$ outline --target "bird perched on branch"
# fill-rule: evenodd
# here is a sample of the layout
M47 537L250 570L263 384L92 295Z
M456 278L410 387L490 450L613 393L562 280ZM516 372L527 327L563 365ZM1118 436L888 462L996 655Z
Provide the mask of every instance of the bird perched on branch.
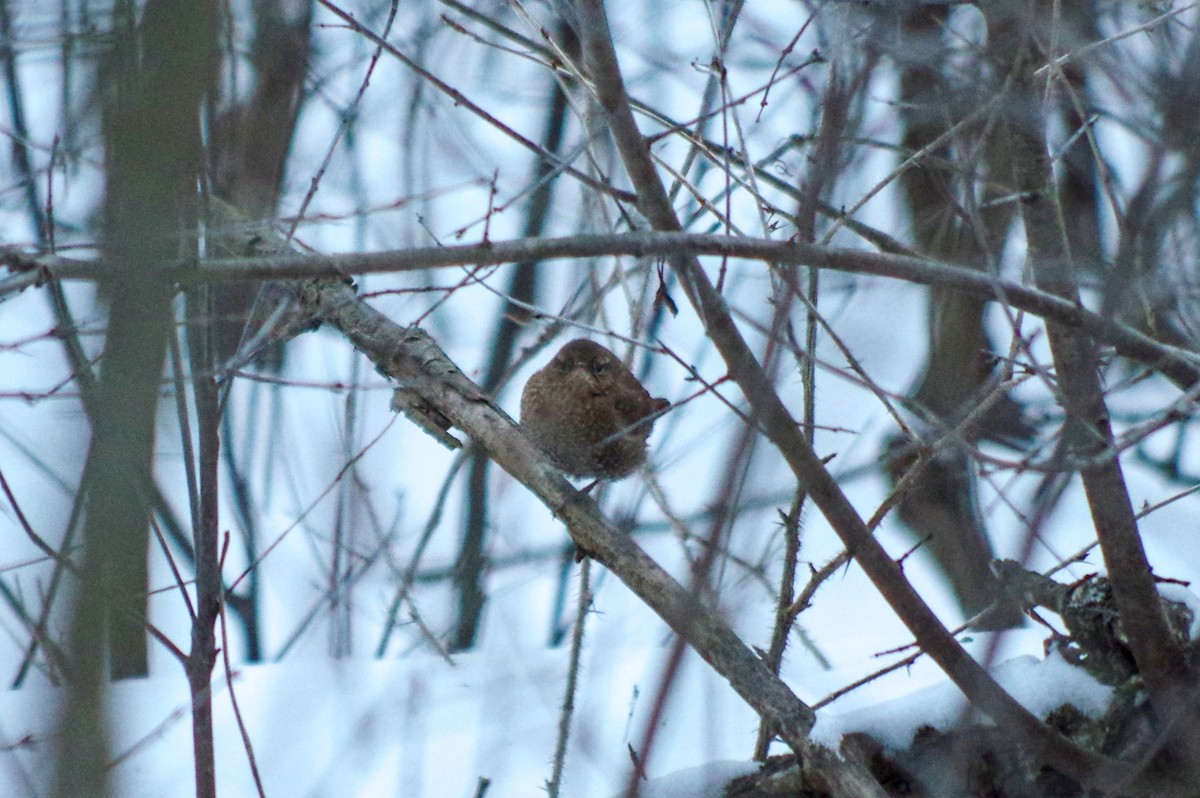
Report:
M586 339L576 339L564 345L548 364L529 379L523 391L521 403L521 425L528 435L558 467L571 476L614 480L626 477L646 460L647 442L654 420L671 405L666 399L652 397L620 359L602 345Z

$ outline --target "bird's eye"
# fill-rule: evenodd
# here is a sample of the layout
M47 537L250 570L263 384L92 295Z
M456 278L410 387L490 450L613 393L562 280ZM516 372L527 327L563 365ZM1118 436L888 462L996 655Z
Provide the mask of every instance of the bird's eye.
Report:
M603 361L596 361L590 364L590 370L594 375L599 376L605 373L609 369L609 364Z

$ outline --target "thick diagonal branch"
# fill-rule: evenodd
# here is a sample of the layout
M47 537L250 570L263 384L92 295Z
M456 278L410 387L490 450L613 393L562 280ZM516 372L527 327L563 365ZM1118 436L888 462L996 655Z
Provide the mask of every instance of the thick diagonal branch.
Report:
M1101 784L1117 776L1125 768L1081 749L1050 730L1012 698L962 648L909 583L896 563L876 540L803 435L738 330L726 304L694 257L675 257L670 262L733 378L754 410L764 434L778 447L791 469L879 591L917 638L918 642L974 704L1001 723L1019 731L1046 761L1085 784ZM638 197L639 208L656 230L675 231L682 229L651 160L647 144L636 125L617 61L602 0L580 0L576 5L579 12L586 64L600 103L608 115L612 135Z
M1048 320L1046 327L1061 399L1067 418L1065 433L1074 452L1090 464L1081 469L1081 477L1125 634L1130 648L1157 708L1168 716L1190 678L1182 650L1171 632L1159 598L1153 574L1141 540L1132 503L1118 458L1099 374L1099 358L1094 340L1080 330ZM1022 206L1030 264L1038 288L1079 304L1080 297L1057 201L1048 150L1040 86L1033 73L1036 66L1027 49L1011 54L1011 65L1018 75L1014 92L1004 106L1015 152L1014 173L1018 189L1027 198Z
M302 305L322 321L340 330L383 372L417 394L467 434L510 474L530 488L567 526L575 542L611 570L726 679L744 699L781 728L781 734L789 743L800 744L814 721L814 714L734 634L725 622L699 602L643 552L628 535L622 534L601 514L595 502L572 487L499 407L449 361L440 348L419 328L399 326L359 300L350 286L341 281L314 281L301 290Z

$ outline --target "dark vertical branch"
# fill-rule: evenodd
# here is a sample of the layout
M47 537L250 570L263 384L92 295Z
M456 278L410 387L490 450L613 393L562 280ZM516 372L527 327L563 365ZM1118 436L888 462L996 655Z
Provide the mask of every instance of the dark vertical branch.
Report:
M30 157L28 144L30 140L22 94L16 67L16 54L14 46L13 22L8 0L0 0L0 64L3 70L10 117L13 128L12 146L11 150L15 168L21 180L28 211L35 228L35 239L43 241L47 232L47 220L39 198L35 173Z
M1080 472L1128 643L1158 711L1172 711L1180 691L1190 680L1181 649L1170 632L1137 527L1136 519L1119 460L1112 453L1114 439L1099 374L1099 360L1095 342L1082 331L1049 321L1047 331L1062 403L1067 416L1065 434L1073 454L1090 464ZM1036 18L1011 4L1000 4L989 9L988 25L1009 24L1015 17L1028 35L1008 57L1008 64L1017 78L1014 92L1004 107L1014 146L1014 173L1018 188L1027 199L1022 206L1030 262L1038 288L1079 303L1078 285L1054 188L1041 99L1044 89L1033 73L1038 64L1032 32L1037 29Z
M210 155L214 193L252 218L269 218L275 216L283 186L286 164L304 98L303 88L312 56L311 26L312 2L288 3L278 0L262 0L251 4L254 17L254 34L249 53L254 83L242 102L230 96L229 106L213 125ZM258 283L230 283L213 289L217 363L225 362L237 351L254 316L265 316L267 304L258 299L265 287ZM277 371L283 364L282 344L272 343L256 355L257 364ZM236 53L228 53L226 58L236 58Z
M956 66L951 45L942 37L951 12L943 6L880 12L886 18L893 16L899 36L883 42L899 69L903 153L919 153L944 140L898 178L917 245L924 254L983 270L995 260L1014 216L1006 203L985 211L974 208L977 188L971 174L987 180L981 193L984 200L1003 191L994 175L1011 171L1001 167L1007 152L993 131L970 126L948 141L945 134L977 106L976 99L995 90L996 80L982 57ZM992 553L983 521L975 507L976 479L968 453L955 446L942 446L933 467L919 471L897 504L897 516L926 546L951 585L965 616L972 617L992 604L996 595L995 580L989 568ZM935 287L929 291L929 353L911 396L932 422L925 429L934 439L942 429L951 429L976 406L993 381L992 343L984 325L985 301ZM980 437L1009 442L1029 440L1032 430L1023 422L1020 405L1005 393L967 433L971 441ZM888 449L902 456L887 456L885 471L894 488L915 458L908 456L927 443L899 433L889 438ZM1007 609L987 619L986 625L1001 627L1020 622L1020 614Z
M195 573L196 611L192 626L191 647L185 665L191 697L195 784L198 798L216 797L214 735L210 682L217 655L215 626L219 616L223 589L219 560L219 522L220 402L215 370L215 352L211 292L207 286L191 290L187 296L188 346L197 419L198 485L199 490L198 513L192 520Z
M1062 68L1066 84L1058 112L1063 119L1066 135L1074 138L1061 154L1061 181L1060 198L1072 257L1082 270L1093 275L1103 274L1104 259L1100 222L1100 178L1092 138L1086 134L1095 106L1087 79L1087 69L1077 61L1070 61ZM1101 39L1097 23L1097 3L1093 0L1069 0L1063 4L1063 45L1070 48Z
M232 204L247 219L261 220L275 217L281 195L287 159L305 96L303 90L312 57L311 23L312 2L289 3L276 0L252 3L254 30L249 53L253 82L245 98L227 97L228 105L212 126L208 157L215 195ZM214 329L213 356L216 365L224 364L239 348L260 295L280 301L277 292L259 283L236 282L213 286L209 300ZM249 562L257 560L257 536L252 489L238 460L246 454L235 438L226 437L222 455L231 478L232 495ZM248 660L256 661L262 657L259 629L259 570L253 570L238 595L226 595L226 606L232 610L245 636ZM236 235L244 229L223 213L212 227L231 234L221 245L234 257L246 253L247 237ZM280 343L267 343L255 357L256 365L276 370L283 365L284 349ZM258 302L262 314L271 302ZM238 54L227 50L224 57L234 59ZM227 430L233 425L227 417L223 422Z
M866 66L853 80L845 78L836 61L830 67L826 92L821 104L821 120L809 165L806 183L797 189L796 240L811 243L817 239L816 215L834 186L836 176L844 158L844 145L849 136L851 99L869 80L872 69ZM779 674L796 616L790 609L794 600L795 582L801 543L801 518L808 496L803 486L798 486L789 513L780 511L784 541L784 556L771 641L764 660L773 673ZM774 264L772 270L781 275L780 295L771 302L777 310L771 329L771 341L782 348L795 298L801 295L796 267ZM810 445L814 443L816 410L815 383L815 357L805 357L799 362L804 390L804 434ZM807 279L805 353L815 353L817 344L820 274L818 269L808 269ZM776 732L764 718L760 725L754 751L754 759L764 762ZM750 420L757 425L757 414ZM757 433L748 425L748 433Z
M795 621L795 614L790 610L795 598L795 582L801 542L801 513L807 497L800 489L787 514L780 510L785 549L771 641L764 660L773 673L779 675L785 649ZM765 761L775 732L771 725L764 719L760 725L753 756L755 761Z
M148 514L157 402L171 320L171 283L160 276L163 263L178 257L180 228L194 222L197 178L200 166L199 110L209 82L214 41L214 2L162 0L147 5L141 30L135 29L130 15L116 14L118 28L100 80L108 177L103 220L106 257L115 266L104 287L109 303L109 325L95 410L94 435L85 474L87 509L83 574L71 627L71 649L77 675L61 726L56 795L95 795L105 793L107 749L102 710L106 631L114 677L145 674L147 664L146 635Z
M485 563L486 521L488 513L487 478L490 462L485 452L477 448L472 451L468 468L468 503L462 543L455 571L455 581L459 594L459 611L451 650L463 650L473 646L479 629L485 597L482 584ZM518 335L527 319L528 313L523 306L534 304L537 284L537 261L524 261L514 265L511 280L506 293L514 302L508 303L499 318L493 333L489 365L481 386L492 394L501 383L509 368ZM537 186L531 195L524 237L537 237L544 231L553 191L553 181L546 179L554 166L540 158L535 165L532 180ZM545 150L555 154L560 152L566 125L567 96L562 84L555 81L543 139ZM578 45L568 24L559 24L559 40L568 53L576 52Z

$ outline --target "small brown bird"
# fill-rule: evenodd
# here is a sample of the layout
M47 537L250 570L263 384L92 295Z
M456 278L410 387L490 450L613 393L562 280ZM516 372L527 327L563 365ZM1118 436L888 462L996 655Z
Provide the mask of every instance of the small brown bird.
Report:
M655 415L671 405L666 399L652 397L623 363L608 348L587 339L576 339L564 345L548 364L529 379L523 391L521 403L521 425L529 436L559 468L571 476L620 479L631 473L646 460L647 444Z

